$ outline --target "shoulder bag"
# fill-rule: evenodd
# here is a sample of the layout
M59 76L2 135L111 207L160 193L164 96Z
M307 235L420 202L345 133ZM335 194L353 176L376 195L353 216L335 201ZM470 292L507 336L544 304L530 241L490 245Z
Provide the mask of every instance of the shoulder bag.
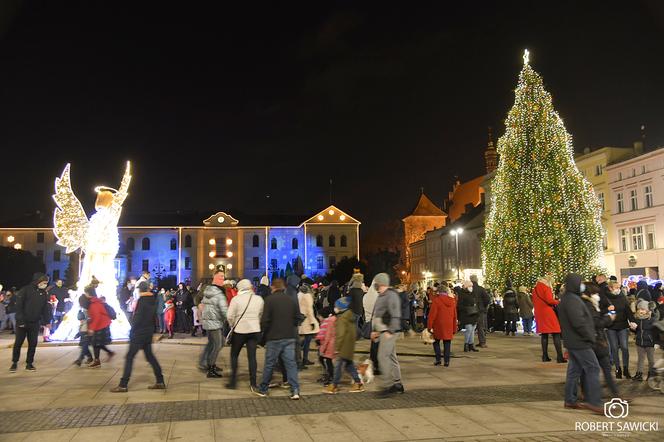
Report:
M232 336L236 327L239 323L245 314L251 302L252 298L254 296L253 292L250 296L250 298L241 315L232 327L228 333L225 338L225 341L226 345L230 345L232 338Z

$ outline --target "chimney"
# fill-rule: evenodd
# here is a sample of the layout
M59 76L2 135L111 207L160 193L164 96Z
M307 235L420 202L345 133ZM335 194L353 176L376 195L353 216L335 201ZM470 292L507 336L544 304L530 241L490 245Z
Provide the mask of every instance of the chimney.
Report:
M589 147L585 147L583 151L583 154L587 154L591 152L591 149Z

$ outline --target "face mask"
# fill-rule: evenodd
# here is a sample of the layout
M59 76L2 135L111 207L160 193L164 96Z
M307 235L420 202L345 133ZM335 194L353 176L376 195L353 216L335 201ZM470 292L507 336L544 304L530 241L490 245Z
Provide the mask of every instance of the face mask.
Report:
M586 285L583 283L581 283L580 286L580 292L583 293L586 291Z

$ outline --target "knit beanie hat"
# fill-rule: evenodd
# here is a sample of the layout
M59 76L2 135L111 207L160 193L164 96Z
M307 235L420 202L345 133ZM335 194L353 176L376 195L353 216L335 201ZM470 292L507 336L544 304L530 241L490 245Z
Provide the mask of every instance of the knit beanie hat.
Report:
M390 284L390 278L388 274L386 273L378 273L374 278L374 283L375 283L380 286L389 286Z
M637 302L637 309L649 310L649 302L645 300L642 299Z
M343 297L338 299L335 303L334 307L340 311L344 311L348 309L350 305L350 301L347 297Z
M241 279L237 284L236 288L240 291L247 290L251 290L253 286L250 280L246 279Z

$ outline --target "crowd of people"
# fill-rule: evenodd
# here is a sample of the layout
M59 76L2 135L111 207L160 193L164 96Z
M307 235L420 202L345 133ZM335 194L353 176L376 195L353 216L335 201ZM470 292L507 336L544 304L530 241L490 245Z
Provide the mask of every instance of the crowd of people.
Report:
M540 334L543 362L549 362L549 337L553 341L557 363L568 364L564 407L600 412L600 371L613 397L620 397L616 379L642 380L655 377L655 345L664 345L664 297L660 283L650 287L644 279L631 289L600 273L589 282L572 273L560 285L549 276L539 278L533 288L513 287L509 280L502 290L489 291L480 285L476 276L454 284L442 282L429 287L397 285L394 289L387 273L377 274L368 287L358 269L346 284L323 284L293 274L284 279L263 277L257 287L249 280L229 281L221 268L215 271L210 282L194 289L184 282L169 290L153 286L149 272L144 272L138 280L131 279L118 295L132 326L123 375L113 392L127 392L134 358L142 349L156 376L152 389L166 389L161 368L151 348L155 332L173 338L175 332L208 338L197 365L208 378L224 378L217 359L224 344L230 347L230 374L225 387L237 389L239 355L246 348L251 392L266 397L272 387L290 388L292 399L299 399L300 388L298 372L316 364L310 357L314 342L321 371L320 382L326 394L338 394L344 372L351 378L350 392L363 392L366 370L381 377L381 397L404 392L396 346L399 333L425 332L432 339L435 366L450 367L453 335L463 331L463 352L478 352L487 346L487 336L498 331L508 336ZM22 345L28 339L26 369L35 370L34 357L41 326L46 340L73 307L69 294L60 280L49 286L48 276L36 273L33 282L17 292L11 289L0 293L0 329L10 328L16 334L11 371L16 371ZM78 299L80 353L74 364L94 369L101 367L100 352L106 352L108 361L116 354L107 347L111 342L110 326L117 313L95 292L97 282L93 280ZM355 341L363 337L371 340L369 360L355 363ZM634 376L630 371L629 332L634 335L638 360ZM258 376L257 347L266 348L261 380ZM280 371L282 380L273 380L274 371Z

